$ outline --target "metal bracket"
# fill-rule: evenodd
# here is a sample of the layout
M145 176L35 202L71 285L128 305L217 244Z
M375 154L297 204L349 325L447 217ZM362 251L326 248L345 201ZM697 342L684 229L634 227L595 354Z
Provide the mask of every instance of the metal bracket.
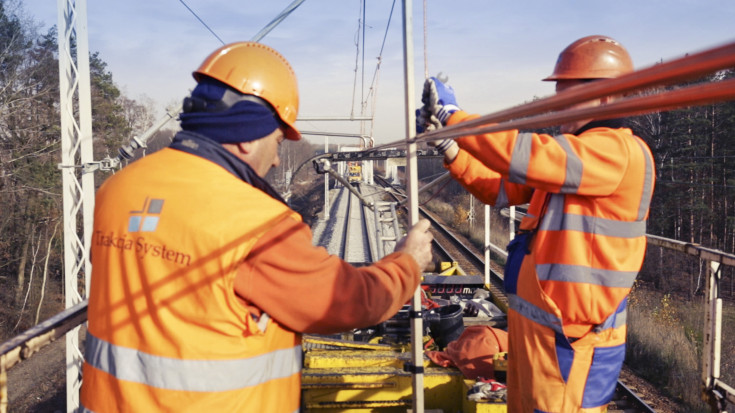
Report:
M417 366L412 363L408 362L406 362L403 366L403 370L410 373L415 374L423 374L424 372L424 367L422 366Z

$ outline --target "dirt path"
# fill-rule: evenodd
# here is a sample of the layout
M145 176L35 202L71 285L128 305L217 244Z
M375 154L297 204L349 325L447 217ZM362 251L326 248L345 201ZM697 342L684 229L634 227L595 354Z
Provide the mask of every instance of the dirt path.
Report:
M66 356L65 349L65 339L62 338L46 346L30 358L11 368L8 372L8 379L9 413L41 412L46 413L62 413L66 411L65 361Z

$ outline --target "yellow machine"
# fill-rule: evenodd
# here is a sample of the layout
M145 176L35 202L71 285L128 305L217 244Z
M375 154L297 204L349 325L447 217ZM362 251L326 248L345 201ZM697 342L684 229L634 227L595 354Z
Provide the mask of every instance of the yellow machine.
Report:
M393 345L364 343L312 336L306 336L304 340L304 368L302 378L303 407L310 412L405 412L412 407L412 375L402 367L411 359L408 350ZM458 412L507 413L506 404L501 401L471 401L466 395L476 382L466 379L457 368L436 366L427 359L424 364L424 391L425 411Z
M353 185L358 183L362 181L362 168L359 162L348 162L348 182Z
M414 388L410 368L412 357L410 345L410 325L408 310L405 308L395 316L373 330L355 330L338 338L312 335L306 335L303 339L302 404L306 412L399 412L404 413L412 408ZM423 363L424 399L425 412L464 412L507 413L504 390L499 397L487 397L476 394L484 382L467 379L459 369L453 366L445 367L434 363L425 354ZM471 298L476 291L483 289L482 276L449 275L425 275L423 284L429 301L453 296ZM505 325L505 317L487 318L465 315L461 317L463 326L480 325L501 328ZM426 350L440 350L439 338L433 334L441 331L429 332L435 326L425 314L423 345ZM496 374L494 383L504 382L507 368L507 353L498 353L492 361ZM445 270L449 273L457 263L447 263Z

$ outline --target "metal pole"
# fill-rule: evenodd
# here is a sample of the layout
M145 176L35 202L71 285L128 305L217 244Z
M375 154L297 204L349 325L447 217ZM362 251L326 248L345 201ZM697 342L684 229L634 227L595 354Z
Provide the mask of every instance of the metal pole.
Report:
M491 212L490 205L486 204L484 208L485 222L484 227L485 227L484 250L484 259L485 263L484 274L484 284L489 287L490 283L490 241L491 229L490 222Z
M69 308L84 300L79 293L79 276L84 278L84 295L88 290L91 268L89 249L91 239L94 205L94 174L83 172L82 165L93 163L92 138L91 93L86 0L57 0L58 26L59 74L61 139L61 162L63 194L65 306ZM67 412L76 411L80 405L79 392L81 385L81 367L83 359L79 346L79 327L66 334L66 352ZM74 54L72 44L77 44ZM81 216L81 227L78 221Z
M703 345L702 383L706 394L711 392L715 381L719 378L720 374L721 324L721 300L719 297L718 284L718 277L721 263L713 261L705 260L707 267L707 278L705 286L705 315ZM709 394L710 399L713 396Z
M403 0L403 21L404 41L403 45L404 57L405 106L406 120L407 158L406 163L407 193L409 201L409 219L411 225L417 224L419 218L418 205L417 159L416 144L409 141L415 136L415 121L414 84L413 45L412 4L411 0ZM419 287L414 294L411 305L411 362L409 366L412 373L413 395L413 413L424 413L423 339L423 321L421 315L421 292Z
M325 193L324 198L324 212L323 216L325 221L329 220L330 216L329 209L329 174L324 174L324 189ZM325 154L328 153L328 136L325 136Z
M298 117L296 121L370 121L374 118L370 116L308 116L304 117Z

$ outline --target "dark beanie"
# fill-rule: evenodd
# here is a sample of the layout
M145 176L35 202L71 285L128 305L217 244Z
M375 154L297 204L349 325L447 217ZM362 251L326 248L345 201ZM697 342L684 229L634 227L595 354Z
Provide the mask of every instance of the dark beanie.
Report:
M219 81L205 77L198 84L192 92L189 99L198 102L195 109L183 112L180 116L181 126L183 130L189 131L201 134L220 143L235 143L253 141L264 137L276 130L280 125L273 111L266 104L248 100L239 101L228 107L221 108L225 93L233 93L240 94Z

